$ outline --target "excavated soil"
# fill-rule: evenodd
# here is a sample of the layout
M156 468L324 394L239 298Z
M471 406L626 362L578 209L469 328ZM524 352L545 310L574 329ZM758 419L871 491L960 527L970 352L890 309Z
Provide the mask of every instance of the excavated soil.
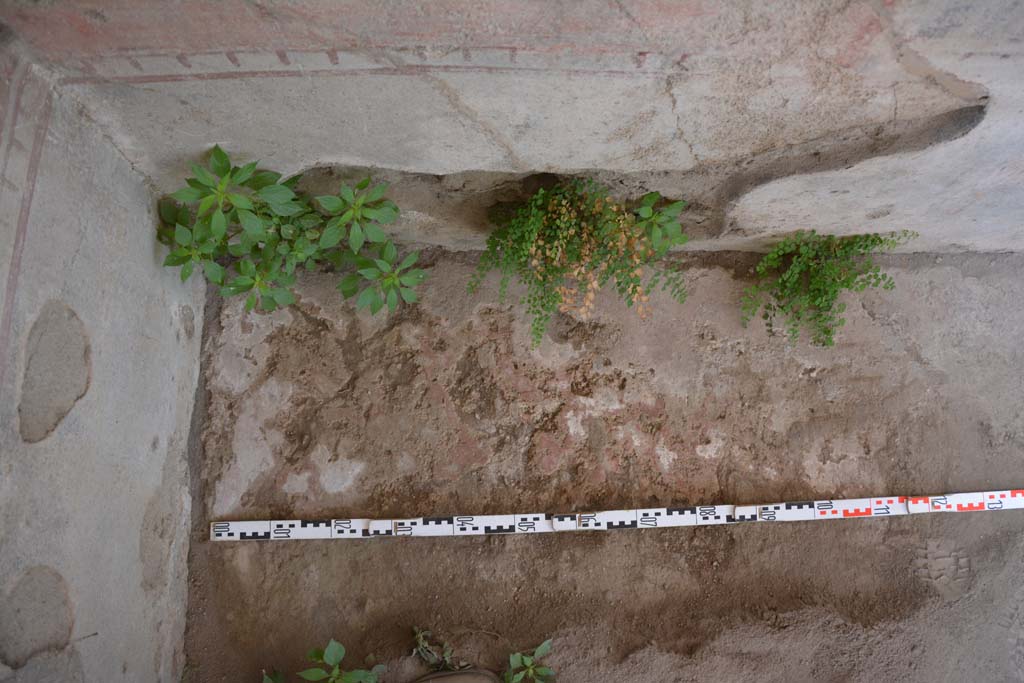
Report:
M1017 256L898 256L886 260L898 289L853 296L836 348L822 349L769 336L760 324L742 329L737 302L755 260L745 255L686 256L690 299L682 305L659 299L652 319L641 321L607 292L590 320L558 317L540 348L532 350L522 309L498 302L496 277L472 297L464 291L476 256L432 250L421 304L388 317L358 314L336 294L330 274L304 277L297 306L268 315L245 315L238 300L212 307L206 327L202 428L193 463L195 531L190 560L189 681L257 681L262 667L299 671L305 651L334 637L347 645L352 663L372 654L390 667L385 682L405 683L423 671L410 655L412 626L430 627L468 660L497 669L508 653L554 637L552 661L562 683L605 681L729 681L1021 680L1024 676L1024 512L918 516L893 519L503 537L215 544L205 541L213 519L372 517L603 509L676 504L735 503L1024 487L1024 350L1024 258Z

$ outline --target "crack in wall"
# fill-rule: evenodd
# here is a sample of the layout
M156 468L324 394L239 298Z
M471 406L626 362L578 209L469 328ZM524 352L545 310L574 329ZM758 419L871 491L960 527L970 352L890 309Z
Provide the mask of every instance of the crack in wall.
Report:
M446 81L440 77L429 73L425 73L420 76L433 86L449 103L452 107L501 149L513 169L520 170L525 170L529 167L517 154L513 145L496 127L487 122L473 109L464 102L455 89Z
M527 170L528 167L515 150L514 146L495 126L484 120L480 114L464 102L456 89L439 76L426 72L420 72L419 76L428 83L447 100L450 106L494 144L501 149L512 168L516 170ZM406 69L409 65L395 54L375 50L369 56L376 62L392 66L399 69Z
M675 116L676 123L673 138L681 140L687 147L690 154L696 163L700 163L700 159L696 153L692 144L683 131L682 122L681 120L682 116L678 109L678 102L674 92L675 80L679 78L682 74L670 74L666 76L665 89L664 90L670 101L672 111Z

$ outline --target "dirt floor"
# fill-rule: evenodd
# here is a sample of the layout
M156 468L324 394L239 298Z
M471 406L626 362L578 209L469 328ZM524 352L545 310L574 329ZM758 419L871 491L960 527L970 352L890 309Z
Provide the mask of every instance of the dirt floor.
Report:
M432 251L421 306L370 319L339 299L331 275L306 276L296 308L268 315L244 315L238 300L213 308L206 331L201 445L194 453L195 534L190 558L189 681L258 681L261 667L298 671L306 651L334 637L347 645L353 663L372 653L390 669L384 681L406 683L423 671L410 655L412 626L430 627L468 660L497 669L508 653L554 638L552 662L562 683L609 681L1018 681L1024 679L1024 512L935 515L872 520L504 537L216 544L205 542L210 519L413 516L444 513L559 512L675 504L732 503L1024 487L1024 276L1024 256L899 256L886 259L898 289L849 297L848 322L831 350L769 337L761 325L740 327L738 301L755 259L743 255L689 256L687 303L656 302L652 319L641 321L608 294L589 322L560 317L539 349L529 349L526 318L517 306L498 303L495 277L474 297L464 292L475 255Z

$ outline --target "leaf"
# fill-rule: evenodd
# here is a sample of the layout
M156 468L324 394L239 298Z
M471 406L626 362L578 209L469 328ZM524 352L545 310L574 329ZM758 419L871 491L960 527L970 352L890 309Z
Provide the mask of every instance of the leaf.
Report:
M263 675L262 683L284 683L283 673L277 672L268 675L264 670Z
M554 671L548 667L542 666L534 669L534 675L542 677L549 677L554 675Z
M339 197L328 195L326 196L317 196L315 199L328 213L335 214L342 211L346 205L344 203Z
M371 300L370 307L371 314L375 314L383 307L384 303L383 299L380 293L377 289L373 289L373 299Z
M371 181L371 177L366 177L357 184L356 187L357 190L362 190L366 189L369 185Z
M257 300L257 296L256 292L251 292L247 297L245 303L245 311L252 311L256 304Z
M395 243L389 241L384 247L382 251L382 258L389 263L393 263L397 257L397 249L394 244Z
M283 185L276 184L274 185L269 185L258 190L256 194L270 205L281 204L291 201L295 196L294 192L289 188Z
M342 278L337 287L346 300L357 293L359 285L361 281L359 275L352 273Z
M386 296L386 300L389 311L393 312L396 310L398 302L398 294L395 288L391 287L388 291Z
M364 207L361 211L362 215L372 221L380 221L382 217L386 217L386 215L379 210L374 208L368 207Z
M374 210L376 215L375 221L376 219L379 223L386 224L393 223L397 218L399 214L397 207L390 203L380 208Z
M346 185L342 185L339 190L339 194L344 201L350 204L354 203L355 199L355 195L352 189Z
M163 263L164 266L179 266L191 260L191 255L186 251L181 249L177 249L168 254Z
M193 271L194 267L194 261L190 261L185 263L181 270L180 277L182 282L185 282L191 275Z
M527 672L525 670L517 673L512 677L512 683L520 683L524 679Z
M163 198L158 203L158 211L161 221L168 225L174 225L177 221L178 208L175 202L169 198Z
M251 178L242 184L252 189L257 190L261 189L267 186L276 184L281 178L281 174L271 171L264 171L255 172Z
M262 220L252 212L240 208L237 213L244 232L254 239L261 239L265 234L264 225Z
M240 257L250 252L252 246L242 242L236 242L228 245L228 253L235 257Z
M295 202L287 202L273 203L268 204L274 213L280 216L289 217L301 213L304 209L302 205Z
M356 303L357 309L364 309L371 305L376 295L376 287L368 287L360 293Z
M414 269L402 275L399 279L401 284L412 287L420 283L425 277L425 271L418 269Z
M182 225L178 224L175 228L174 236L175 242L182 246L189 246L192 242L192 234L190 230Z
M388 188L388 183L381 183L370 189L366 196L366 200L369 204L375 202L383 198Z
M246 183L252 176L258 163L254 161L237 168L232 174L232 178L233 182L240 185Z
M667 216L674 218L680 214L687 204L685 201L676 201L661 209L661 212Z
M333 639L331 639L324 651L323 659L326 664L333 667L339 664L344 658L346 652L344 646ZM277 300L276 295L274 300Z
M413 252L408 255L403 260L397 269L398 271L402 271L408 268L412 265L417 261L419 256L419 252Z
M329 249L335 247L342 239L344 232L343 228L340 225L336 224L335 225L327 228L320 237L319 242L319 249Z
M232 205L237 208L252 210L254 207L252 201L247 196L230 192L227 196Z
M254 282L253 278L247 277L237 277L229 283L223 286L220 291L222 296L226 297L236 295L250 290L253 288Z
M216 144L211 152L210 161L210 168L216 175L222 177L226 175L230 172L231 166L228 155Z
M416 292L414 290L407 287L402 287L399 290L402 298L406 303L411 304L416 303L418 299Z
M653 212L652 208L649 206L641 206L637 212L640 217L645 218L649 218L652 216Z
M245 259L240 261L236 266L237 270L243 275L252 278L255 274L255 266L252 261Z
M213 235L215 237L219 240L223 238L226 232L226 218L223 212L217 209L212 215L210 222L210 228Z
M391 271L391 266L388 262L381 259L375 259L374 262L379 270L383 273L387 273Z
M215 194L210 194L204 197L203 197L199 204L197 211L197 216L200 216L204 214L217 202L217 198Z
M535 650L533 654L533 659L538 659L542 658L551 652L552 646L552 640L548 639L539 645Z
M358 253L365 241L364 234L359 223L352 223L349 234L349 243L350 247L354 253Z
M320 668L311 668L297 673L297 675L307 681L319 681L327 679L329 675L326 671Z
M204 272L208 280L218 285L223 284L223 279L225 271L221 265L211 260L203 261Z
M372 268L361 269L357 271L359 275L368 280L375 280L379 279L381 272L376 268L370 267Z
M178 190L170 195L173 198L181 202L192 203L198 201L203 197L205 193L195 188L187 187Z
M219 180L206 169L193 163L191 169L196 180L201 184L207 187L212 188L216 187Z
M366 236L371 242L376 243L384 242L388 239L388 235L381 228L371 222L370 224L365 224L364 229Z

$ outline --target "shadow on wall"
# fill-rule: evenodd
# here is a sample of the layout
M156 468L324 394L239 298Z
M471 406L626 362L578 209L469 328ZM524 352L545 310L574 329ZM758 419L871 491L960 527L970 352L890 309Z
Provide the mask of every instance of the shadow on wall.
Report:
M491 226L488 216L495 206L523 201L539 189L550 187L572 178L592 178L609 188L613 196L621 201L635 199L655 190L671 201L683 199L689 203L681 218L685 233L697 240L721 238L734 226L726 225L725 216L729 204L760 185L788 176L845 168L874 157L919 150L966 135L985 118L987 94L977 103L935 116L848 129L828 138L767 150L749 157L722 162L706 163L685 172L663 171L622 173L585 168L571 174L476 171L437 175L378 168L339 166L313 168L304 174L302 185L313 194L335 194L339 182L353 183L367 176L390 184L389 196L403 209L400 219L390 228L396 239L440 246L455 250L482 249Z

